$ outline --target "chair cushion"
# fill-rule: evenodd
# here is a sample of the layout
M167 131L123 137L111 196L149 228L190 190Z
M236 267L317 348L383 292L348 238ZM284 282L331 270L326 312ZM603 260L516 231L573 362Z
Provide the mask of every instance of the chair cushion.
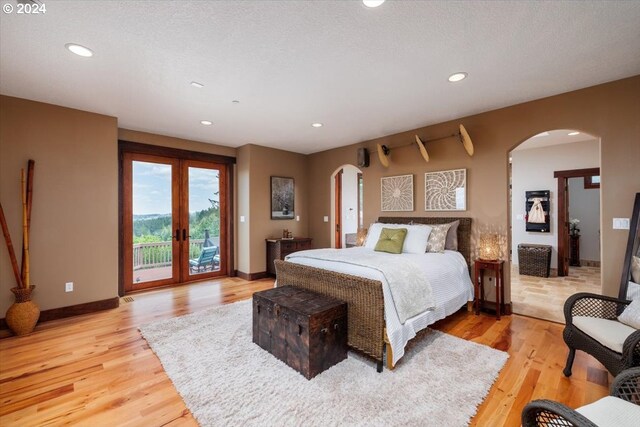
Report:
M640 406L619 398L611 396L607 396L595 402L575 410L600 427L638 427L640 418Z
M623 349L623 344L627 337L633 333L635 329L619 322L615 320L611 320L599 318L582 316L575 316L572 320L574 326L600 343L610 349L618 353L622 353Z

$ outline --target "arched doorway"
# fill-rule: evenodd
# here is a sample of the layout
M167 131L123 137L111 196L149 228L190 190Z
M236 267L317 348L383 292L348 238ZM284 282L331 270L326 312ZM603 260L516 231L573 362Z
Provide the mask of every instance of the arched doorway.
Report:
M565 299L574 293L583 291L601 293L600 262L600 246L601 210L599 186L600 142L598 137L572 129L560 129L541 132L517 145L509 154L510 212L511 285L513 312L560 322L564 321L562 310Z
M331 242L331 246L335 248L342 248L351 246L355 244L355 240L358 230L363 227L363 184L362 171L353 165L345 164L336 169L331 176L331 221L332 227Z

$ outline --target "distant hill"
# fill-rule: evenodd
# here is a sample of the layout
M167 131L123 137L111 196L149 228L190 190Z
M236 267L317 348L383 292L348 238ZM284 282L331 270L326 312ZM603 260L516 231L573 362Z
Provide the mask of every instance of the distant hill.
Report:
M168 213L166 214L149 214L133 215L133 219L134 221L141 220L153 219L166 217L170 217L172 215Z

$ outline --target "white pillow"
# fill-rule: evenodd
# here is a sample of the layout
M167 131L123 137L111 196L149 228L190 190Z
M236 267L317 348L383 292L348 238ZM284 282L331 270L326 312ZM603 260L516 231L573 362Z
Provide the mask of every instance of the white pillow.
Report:
M379 239L382 228L387 228L394 229L403 228L407 229L407 234L403 246L402 253L411 253L418 254L425 253L430 233L432 228L428 225L420 224L408 225L410 224L395 224L375 223L370 225L364 247L374 250Z
M632 327L636 329L640 329L640 299L634 299L625 309L618 318L620 322Z

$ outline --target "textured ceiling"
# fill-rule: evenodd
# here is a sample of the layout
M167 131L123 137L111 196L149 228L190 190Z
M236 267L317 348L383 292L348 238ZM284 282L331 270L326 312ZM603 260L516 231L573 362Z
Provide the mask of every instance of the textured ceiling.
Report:
M315 152L638 74L640 70L640 2L536 1L411 2L389 0L377 9L368 9L358 1L262 1L204 2L46 1L46 15L0 14L0 93L119 117L120 127L233 146L252 143L304 153ZM63 47L71 41L95 50L93 59L77 57ZM454 85L446 80L455 71L467 71L470 77ZM189 86L191 80L206 84L201 90ZM209 128L198 124L203 119L215 122ZM325 126L316 130L309 124L321 121Z

